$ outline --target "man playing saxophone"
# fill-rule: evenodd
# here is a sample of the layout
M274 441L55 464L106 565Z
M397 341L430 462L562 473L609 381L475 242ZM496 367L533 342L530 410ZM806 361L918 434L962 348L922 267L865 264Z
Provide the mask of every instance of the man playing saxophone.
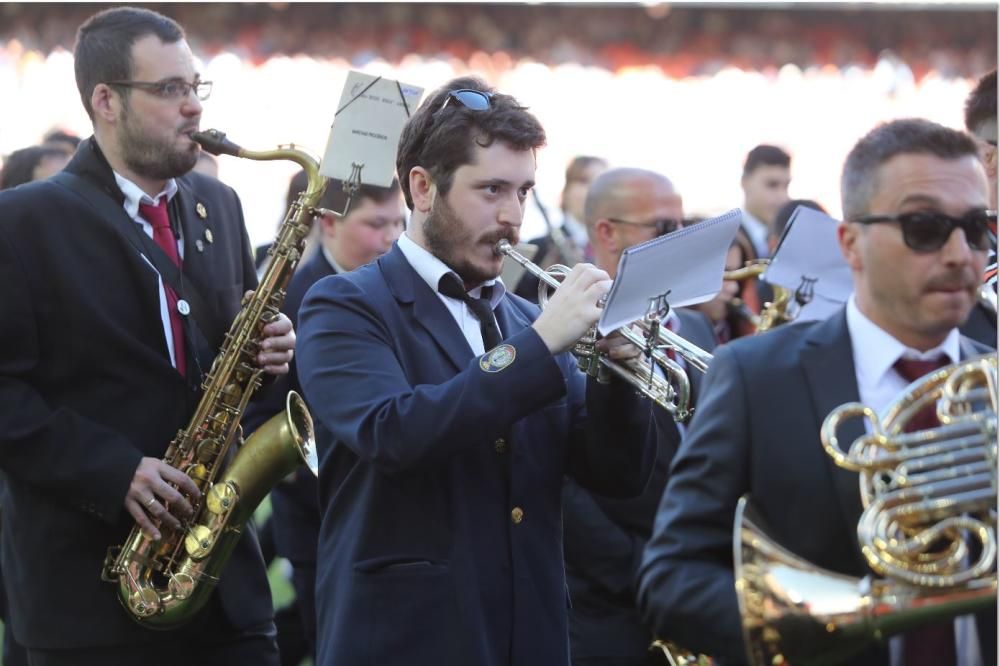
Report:
M299 376L316 421L320 458L320 502L323 513L317 570L318 664L411 664L546 665L568 663L566 594L561 541L560 490L567 472L596 492L613 496L637 496L647 482L656 444L646 436L651 418L634 425L622 422L635 413L635 392L615 378L608 386L586 381L567 351L599 319L599 300L611 286L606 273L589 264L577 264L540 315L537 307L507 292L499 277L502 261L495 249L501 238L515 244L535 172L535 154L546 138L539 121L512 97L493 91L476 78L459 78L432 93L408 121L400 139L396 171L412 216L410 226L389 252L370 265L316 282L299 310ZM629 358L639 350L609 339L600 344L615 358Z
M212 83L200 79L182 29L171 19L147 10L122 7L95 14L80 28L75 49L75 71L81 99L94 124L94 136L83 143L66 169L70 180L45 181L2 193L0 197L0 345L0 465L7 478L2 557L11 621L7 628L27 647L31 665L229 663L274 665L278 663L268 585L254 530L249 526L238 543L213 597L195 623L173 632L156 632L137 624L119 604L114 586L100 580L106 554L137 523L151 538L159 538L160 526L176 529L190 515L199 490L185 474L161 461L168 444L198 403L202 374L207 372L246 291L257 286L239 201L234 191L214 179L191 173L200 149L192 139ZM257 362L270 374L286 374L295 341L291 322L283 316L265 327Z
M839 228L840 248L852 271L855 290L846 307L828 320L778 328L767 335L741 339L718 348L704 382L697 411L674 462L642 566L639 599L645 616L659 635L692 650L715 655L724 663L744 663L745 655L733 571L733 518L739 497L750 492L779 544L817 566L853 577L869 573L858 546L857 527L862 508L857 474L838 468L824 452L818 435L825 416L845 402L860 401L879 412L922 370L990 351L957 332L976 300L989 243L987 228L992 219L986 179L973 142L964 134L924 120L896 120L874 129L854 146L844 165L841 186L845 222ZM852 658L851 664L959 664L966 666L996 663L996 608L991 612L923 627Z

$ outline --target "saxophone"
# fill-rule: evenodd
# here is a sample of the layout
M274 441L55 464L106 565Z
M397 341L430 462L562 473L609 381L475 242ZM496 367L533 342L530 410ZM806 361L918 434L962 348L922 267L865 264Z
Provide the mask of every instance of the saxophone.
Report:
M251 397L262 381L262 371L255 363L263 327L278 316L287 284L298 261L318 203L326 187L326 178L319 175L319 164L307 154L291 147L267 151L247 151L227 140L219 130L209 130L192 136L204 149L216 155L224 153L252 160L292 160L307 172L307 187L288 211L270 251L271 260L254 293L244 300L202 385L204 393L187 427L179 431L169 446L163 461L188 474L202 493L191 520L175 531L161 524L162 539L153 541L136 524L123 546L110 548L102 578L118 585L118 597L132 618L147 628L167 630L190 621L207 602L232 551L257 506L275 484L304 462L316 474L316 458L312 420L302 398L293 391L287 396L285 412L274 416L243 443L240 420ZM236 441L239 449L234 456L227 455Z

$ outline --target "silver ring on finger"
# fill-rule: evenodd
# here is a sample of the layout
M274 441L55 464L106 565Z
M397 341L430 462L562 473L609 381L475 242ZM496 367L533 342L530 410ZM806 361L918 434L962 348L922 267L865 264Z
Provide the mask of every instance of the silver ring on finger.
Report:
M143 506L147 509L151 508L152 506L156 501L156 496L152 496Z

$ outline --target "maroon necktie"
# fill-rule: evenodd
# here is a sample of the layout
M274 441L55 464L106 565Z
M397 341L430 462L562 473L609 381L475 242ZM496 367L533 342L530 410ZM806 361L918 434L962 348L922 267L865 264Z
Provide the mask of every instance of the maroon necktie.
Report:
M904 661L907 666L955 666L957 660L953 619L924 626L904 634ZM897 372L910 383L950 363L948 357L943 354L932 360L898 359L894 365ZM910 432L922 431L940 425L933 402L913 416L906 426L905 431Z
M176 266L180 269L181 263L177 247L177 241L171 228L166 205L167 201L166 197L161 197L157 206L140 203L139 208L142 217L150 223L153 229L153 238L156 243ZM177 308L178 298L174 290L164 281L163 285L166 297L172 332L176 369L182 376L186 376L186 359L182 317Z

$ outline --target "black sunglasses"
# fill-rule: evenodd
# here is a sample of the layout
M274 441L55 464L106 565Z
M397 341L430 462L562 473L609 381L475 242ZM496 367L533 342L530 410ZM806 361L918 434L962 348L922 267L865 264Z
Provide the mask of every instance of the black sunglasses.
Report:
M984 251L991 249L990 224L997 224L997 211L977 210L968 213L961 218L955 218L936 211L921 211L896 215L869 215L853 221L862 224L870 224L888 222L899 222L905 244L910 248L918 252L931 252L940 249L948 240L955 228L961 228L970 247L976 250Z
M677 220L668 218L656 220L648 222L637 222L615 218L605 218L610 222L616 224L622 224L646 228L654 228L658 237L676 231L682 224Z
M490 109L491 103L492 93L469 89L458 89L450 92L439 109L439 112L448 106L453 99L469 110L478 111L484 111Z

